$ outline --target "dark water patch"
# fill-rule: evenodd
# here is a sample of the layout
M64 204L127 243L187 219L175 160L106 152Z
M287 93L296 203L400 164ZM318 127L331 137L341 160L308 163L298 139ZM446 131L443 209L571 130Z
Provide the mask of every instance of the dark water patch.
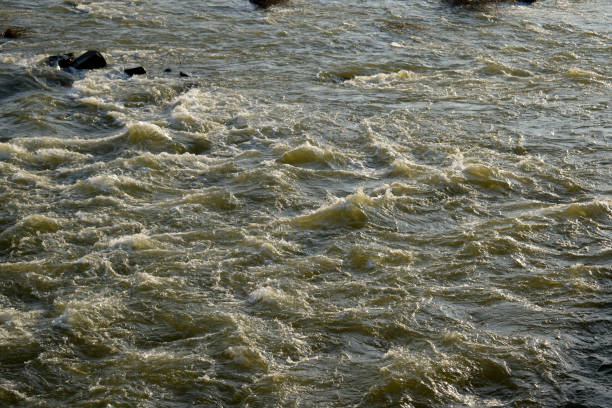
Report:
M8 66L3 72L0 77L0 99L4 103L8 103L19 97L25 93L43 90L48 90L47 86L37 77L30 72L30 70L20 67L14 66L12 67Z

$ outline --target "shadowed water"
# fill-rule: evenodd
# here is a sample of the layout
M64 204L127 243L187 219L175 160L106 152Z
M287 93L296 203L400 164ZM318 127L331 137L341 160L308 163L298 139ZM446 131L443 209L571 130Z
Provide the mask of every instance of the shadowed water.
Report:
M612 6L607 0L543 0L530 6L503 3L471 11L434 0L401 1L291 0L285 5L257 11L247 0L203 1L4 1L0 5L0 29L13 25L28 27L24 38L0 40L0 406L23 407L607 407L612 399L612 293L611 96ZM58 70L45 64L49 55L98 49L109 63L106 69L84 72ZM142 65L147 75L128 77L122 70Z

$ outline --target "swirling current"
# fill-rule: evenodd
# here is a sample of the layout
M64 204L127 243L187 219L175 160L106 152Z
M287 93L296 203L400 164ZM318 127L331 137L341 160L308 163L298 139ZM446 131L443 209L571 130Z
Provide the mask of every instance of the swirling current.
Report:
M0 41L0 407L413 407L525 407L604 408L612 405L612 112L612 4L607 0L539 0L531 5L503 2L476 7L458 7L441 0L294 0L262 10L245 0L134 0L1 0L0 30L24 26L24 35ZM48 56L98 50L109 63L104 69L81 71L48 66ZM144 66L146 75L126 76L124 68Z

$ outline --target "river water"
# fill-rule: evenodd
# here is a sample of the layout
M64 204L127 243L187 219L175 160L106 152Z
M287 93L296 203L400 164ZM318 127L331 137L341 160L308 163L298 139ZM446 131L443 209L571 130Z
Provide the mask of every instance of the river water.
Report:
M612 402L612 112L612 3L608 0L543 0L532 5L499 4L473 11L434 0L291 0L287 5L258 11L247 0L173 1L1 0L0 29L17 24L30 30L25 37L0 42L0 407L609 407ZM100 50L110 65L101 71L65 72L45 64L49 54ZM143 65L148 74L128 78L123 69Z

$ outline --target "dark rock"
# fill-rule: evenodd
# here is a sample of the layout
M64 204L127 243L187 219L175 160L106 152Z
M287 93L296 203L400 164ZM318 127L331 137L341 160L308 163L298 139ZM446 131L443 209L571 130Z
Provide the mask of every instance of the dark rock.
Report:
M181 71L180 70L179 75L182 77L189 77L189 75Z
M72 53L67 53L65 54L55 55L48 58L47 62L49 66L58 66L61 68L67 68L72 65L75 61L74 54Z
M256 5L261 8L267 8L271 6L283 3L284 3L288 0L248 0L252 3Z
M142 75L146 74L146 73L145 69L141 66L137 66L139 67L124 69L124 72L131 77L131 76L136 75Z
M23 37L27 32L26 28L17 26L7 28L3 33L4 38L9 38L13 39Z
M167 73L172 72L172 69L168 68L167 68L163 71Z
M107 65L106 61L102 55L98 51L90 50L78 57L71 66L77 69L97 69L106 67Z

